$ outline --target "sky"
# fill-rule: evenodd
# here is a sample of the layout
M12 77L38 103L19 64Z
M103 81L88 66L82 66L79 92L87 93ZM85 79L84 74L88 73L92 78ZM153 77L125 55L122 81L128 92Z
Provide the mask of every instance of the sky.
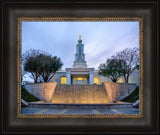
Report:
M109 58L117 52L123 50L127 48L139 47L139 22L28 22L24 21L26 22L22 22L22 54L28 50L33 49L38 49L47 52L53 56L57 56L61 58L63 65L62 70L65 70L65 68L73 68L73 61L75 60L76 46L79 38L79 34L81 34L81 38L84 45L85 60L87 61L87 68L93 68L98 69L99 63L105 63L108 57ZM27 76L24 80L32 81L28 76Z

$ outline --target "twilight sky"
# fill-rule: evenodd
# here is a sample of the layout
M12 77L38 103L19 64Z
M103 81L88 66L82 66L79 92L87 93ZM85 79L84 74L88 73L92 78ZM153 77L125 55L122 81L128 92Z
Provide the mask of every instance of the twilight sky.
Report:
M55 56L60 57L64 65L63 65L62 69L69 68L73 67L73 61L75 60L76 46L77 42L79 38L79 34L81 34L82 43L84 44L84 48L85 58L86 59L88 68L93 68L98 69L99 64L106 62L107 58L113 55L118 51L128 48L139 47L139 22L22 22L22 53L30 49L39 49L49 53Z

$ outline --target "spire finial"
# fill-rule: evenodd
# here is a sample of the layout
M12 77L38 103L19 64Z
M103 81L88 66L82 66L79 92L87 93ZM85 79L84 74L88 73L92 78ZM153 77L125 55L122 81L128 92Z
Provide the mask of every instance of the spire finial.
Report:
M81 34L79 34L79 40L81 40Z

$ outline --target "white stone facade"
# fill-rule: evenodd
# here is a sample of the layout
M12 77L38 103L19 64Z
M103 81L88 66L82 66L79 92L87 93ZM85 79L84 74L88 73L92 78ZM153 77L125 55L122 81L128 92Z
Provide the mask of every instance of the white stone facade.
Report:
M94 77L97 77L100 85L101 84L104 82L112 82L112 80L108 77L101 76L97 73L99 72L98 70L94 70L94 68L87 68L87 62L85 60L84 48L84 44L82 44L82 42L81 37L78 41L78 44L76 44L76 48L75 61L73 63L73 68L67 68L64 70L57 71L53 78L49 81L52 82L58 82L56 83L61 84L61 78L64 77L66 78L66 84L76 84L73 82L76 77L78 78L78 77L82 79L82 81L80 80L78 81L83 82L85 83L83 84L94 84ZM138 85L139 85L139 69L138 71L136 70L130 75L129 79L129 83L134 83ZM119 81L119 83L123 83L125 82L123 77L121 77L121 81Z
M61 77L66 77L66 79L68 75L68 79L69 77L70 79L70 81L69 79L67 85L68 84L71 84L71 79L70 75L69 71L68 74L67 74L66 70L59 70L61 71L57 71L53 78L49 81L52 82L57 82L57 84L61 84ZM104 82L112 82L112 81L109 77L105 77L98 74L98 70L92 70L94 71L90 72L90 76L93 78L94 77L98 77L99 79L100 84L102 84ZM131 83L139 85L139 70L135 70L130 76L129 79L129 83ZM122 79L124 81L120 82L118 83L125 83L123 76ZM95 69L93 68L85 68L88 69ZM81 68L76 68L77 70ZM73 69L75 68L71 68L69 69ZM90 83L93 84L93 82ZM78 72L81 73L83 72ZM88 74L89 76L89 71ZM83 69L85 69L84 67Z

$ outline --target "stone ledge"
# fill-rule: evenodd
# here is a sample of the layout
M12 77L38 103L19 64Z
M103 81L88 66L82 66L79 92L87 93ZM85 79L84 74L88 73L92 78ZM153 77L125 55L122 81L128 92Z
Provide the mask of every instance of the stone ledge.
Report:
M118 84L123 85L136 85L136 83L119 83L115 82L117 83L113 82L102 82L105 84L116 84L120 85Z
M45 108L60 109L107 109L122 108L133 108L133 107L132 103L116 103L100 104L60 104L46 103L42 103L30 102L28 107L39 108Z
M42 82L43 83L27 83L26 85L30 84L28 85L32 84L34 85L43 84L41 85L46 84L55 84L53 83L57 84L57 82L44 82L46 83Z

